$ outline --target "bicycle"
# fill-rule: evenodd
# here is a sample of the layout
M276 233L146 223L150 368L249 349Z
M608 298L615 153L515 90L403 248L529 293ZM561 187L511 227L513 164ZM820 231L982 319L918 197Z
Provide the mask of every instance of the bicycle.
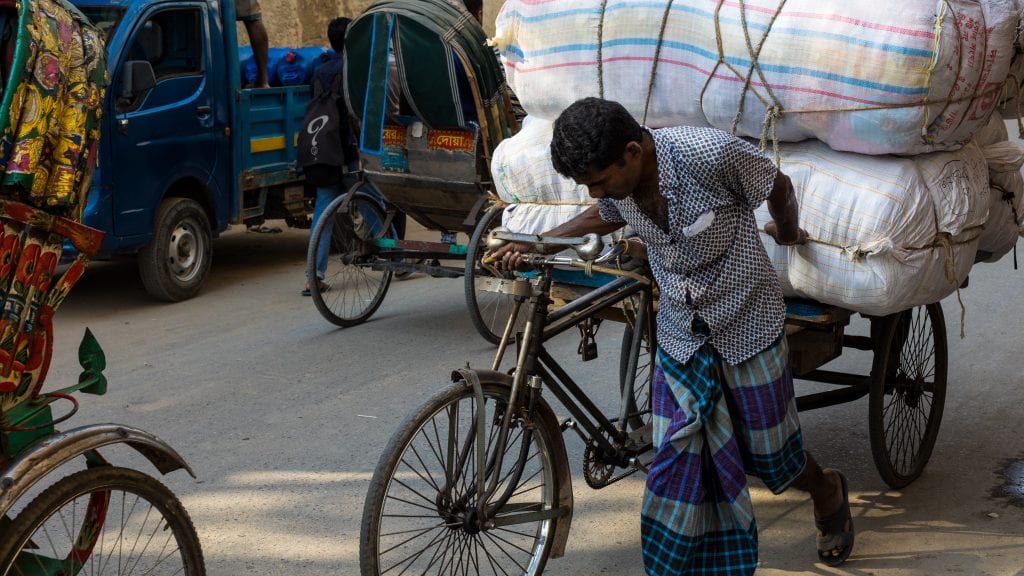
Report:
M389 573L484 574L541 574L549 557L563 556L573 511L571 475L562 432L571 428L585 441L584 476L589 486L600 488L645 468L644 458L652 449L649 397L651 370L640 370L646 380L636 387L638 363L653 341L653 283L645 276L604 266L619 256L617 249L596 260L602 246L596 235L567 239L512 234L499 228L490 234L488 244L492 249L510 240L574 248L581 259L533 255L528 257L536 272L535 278L480 277L481 289L511 295L515 301L490 370L459 369L452 374L453 384L432 397L396 431L377 466L365 501L360 544L360 569L365 576ZM621 396L617 415L606 415L545 348L544 343L558 334L593 321L624 303L631 322L621 375ZM609 275L610 280L552 312L551 289L561 265ZM515 368L506 374L498 370L524 302L528 319L519 338ZM565 407L572 418L560 422L542 394L546 387Z

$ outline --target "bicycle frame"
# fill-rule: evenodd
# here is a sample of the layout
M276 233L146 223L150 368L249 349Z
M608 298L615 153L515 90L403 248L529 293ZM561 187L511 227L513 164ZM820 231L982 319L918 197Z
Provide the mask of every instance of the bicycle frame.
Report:
M652 448L649 440L638 445L631 442L625 426L629 407L628 401L634 395L636 360L646 329L645 320L651 311L652 293L650 280L635 275L621 276L553 312L548 312L553 302L549 296L554 266L561 263L586 268L588 263L541 258L533 262L540 272L535 288L529 286L529 280L498 280L498 288L515 295L515 306L507 324L494 361L494 370L498 367L511 339L511 334L521 305L525 300L529 317L519 342L519 352L498 443L484 470L501 469L509 426L515 414L525 415L527 422L545 384L558 398L585 432L584 440L594 444L619 467L637 466L636 456ZM618 417L610 420L547 351L542 343L588 319L595 318L604 310L634 296L639 296L638 312L631 344L630 363L622 392ZM482 478L478 478L478 490L483 496L480 500L479 518L486 519L509 500L511 487L519 480L515 477L501 496L485 510L485 503L492 498L499 479L493 476L485 487ZM516 466L516 475L522 471L521 463ZM527 390L521 399L524 383ZM527 426L524 434L532 433Z

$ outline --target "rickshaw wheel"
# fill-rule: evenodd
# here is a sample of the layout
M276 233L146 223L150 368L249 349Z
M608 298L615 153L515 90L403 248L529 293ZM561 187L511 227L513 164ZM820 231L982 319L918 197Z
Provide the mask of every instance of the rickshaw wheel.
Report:
M921 474L929 459L935 444L943 413L947 382L948 352L944 316L939 302L872 320L872 338L875 344L869 403L869 426L873 457L881 477L891 488L901 488L910 484Z
M203 555L194 526L177 497L157 480L138 471L119 467L104 466L80 471L61 479L41 493L9 524L0 545L0 575L29 574L122 574L126 572L152 574L182 574L186 576L201 576L205 574Z
M477 288L476 279L482 277L494 277L493 273L481 265L481 260L486 250L487 233L501 223L502 207L492 207L486 211L479 221L471 237L467 250L464 277L464 291L471 321L481 337L494 344L498 344L514 305L514 297L508 294L485 291ZM517 321L516 330L520 330L526 321L525 315L521 314Z
M374 241L395 238L394 228L384 229L386 215L374 198L362 192L352 190L332 201L314 228L307 255L307 278L315 278L317 249L324 234L330 234L326 269L322 281L309 281L309 287L313 302L323 317L337 326L348 327L365 322L380 306L391 282L393 271L386 259L380 257ZM346 211L341 207L352 196Z

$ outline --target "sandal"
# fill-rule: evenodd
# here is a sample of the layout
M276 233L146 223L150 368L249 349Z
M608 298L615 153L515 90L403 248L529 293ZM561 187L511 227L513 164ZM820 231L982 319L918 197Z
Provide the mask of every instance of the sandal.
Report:
M323 294L330 291L331 285L323 281L318 279L317 282L318 287L318 291ZM311 290L308 285L302 289L301 294L303 296L311 296Z
M829 516L819 519L815 519L815 526L818 531L816 542L819 560L826 565L833 567L841 565L849 556L852 551L855 536L849 504L847 480L843 474L837 471L841 482L843 501L839 509Z

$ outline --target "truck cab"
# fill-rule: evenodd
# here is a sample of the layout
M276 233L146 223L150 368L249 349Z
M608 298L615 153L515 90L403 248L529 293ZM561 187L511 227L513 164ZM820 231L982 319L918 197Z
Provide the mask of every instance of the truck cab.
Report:
M172 0L74 0L75 5L104 32L108 50L109 84L103 107L99 162L84 211L83 222L106 233L99 257L136 252L141 279L147 291L161 300L180 301L197 294L212 262L212 239L233 223L260 223L266 218L287 218L290 223L304 223L307 209L301 172L296 163L295 136L309 98L308 85L253 90L242 89L232 0L190 1Z

